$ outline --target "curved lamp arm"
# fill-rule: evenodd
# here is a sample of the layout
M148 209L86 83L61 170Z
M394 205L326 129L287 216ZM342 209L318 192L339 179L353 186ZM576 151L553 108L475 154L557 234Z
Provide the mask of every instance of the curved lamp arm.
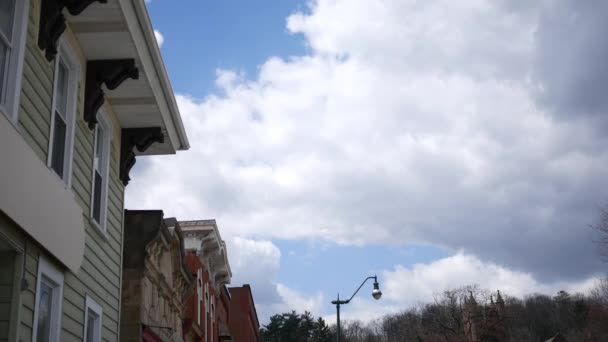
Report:
M370 276L366 278L361 284L350 298L346 301L347 303L351 301L353 298L359 291L366 282L370 279L374 279L374 280L377 284L377 276Z
M353 294L348 300L339 300L332 301L332 304L348 304L354 297L368 280L370 279L374 279L375 284L377 284L377 276L370 276L365 279Z

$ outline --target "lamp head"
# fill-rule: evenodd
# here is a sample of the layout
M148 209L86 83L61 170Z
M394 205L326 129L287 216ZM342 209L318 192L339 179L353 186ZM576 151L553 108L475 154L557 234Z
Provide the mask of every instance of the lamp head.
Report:
M381 298L382 294L382 293L379 288L379 284L376 279L376 281L374 283L373 288L372 295L374 299L378 300Z

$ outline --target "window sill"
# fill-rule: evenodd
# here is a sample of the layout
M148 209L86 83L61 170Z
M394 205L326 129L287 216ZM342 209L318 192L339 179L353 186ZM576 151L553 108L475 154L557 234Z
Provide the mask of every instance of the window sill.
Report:
M88 220L91 226L93 226L94 230L96 231L98 235L102 237L104 241L108 242L107 230L104 230L100 225L93 217L89 217Z
M50 165L47 165L47 168L51 174L55 177L55 179L62 183L65 190L69 190L73 197L74 195L74 194L72 190L71 185L66 182L68 181L60 177Z

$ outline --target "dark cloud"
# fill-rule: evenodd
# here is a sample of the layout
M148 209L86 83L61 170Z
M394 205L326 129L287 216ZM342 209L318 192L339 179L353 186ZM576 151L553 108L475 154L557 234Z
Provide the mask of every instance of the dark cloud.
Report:
M563 117L602 116L606 124L608 115L608 98L606 91L608 84L608 23L605 16L608 12L608 2L600 0L581 1L571 0L545 1L543 4L536 33L536 76L540 86L539 97L542 103L548 106L553 113Z

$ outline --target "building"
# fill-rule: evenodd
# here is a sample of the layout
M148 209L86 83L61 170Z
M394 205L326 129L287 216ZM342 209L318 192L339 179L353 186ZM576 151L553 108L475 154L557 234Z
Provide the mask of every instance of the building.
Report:
M218 341L233 341L232 334L230 330L230 315L231 299L231 295L226 285L222 285L218 303L217 325L218 325L217 332L218 330Z
M241 287L232 287L228 289L231 296L230 319L230 330L232 333L233 340L236 342L257 342L260 340L259 331L260 327L251 288L247 283Z
M195 285L187 299L185 308L184 341L193 341L214 342L230 340L231 336L228 327L229 323L230 295L225 285L230 283L232 274L228 260L225 242L222 240L215 220L200 220L196 221L180 221L179 224L184 234L184 244L186 251L186 266L195 279Z
M510 341L507 326L507 315L505 311L505 303L499 290L497 292L496 301L490 296L490 305L479 305L473 295L471 290L468 299L465 295L463 309L463 323L465 338L466 342L497 341L495 342Z
M182 341L182 327L184 308L184 300L194 280L188 271L185 262L183 234L176 219L164 219L162 210L125 210L125 240L123 256L121 317L120 324L120 341L132 342L147 341Z
M170 154L189 148L187 139L143 0L73 0L3 0L0 9L0 154L0 316L0 340L47 341L118 341L120 334L120 312L122 265L124 192L137 154Z

